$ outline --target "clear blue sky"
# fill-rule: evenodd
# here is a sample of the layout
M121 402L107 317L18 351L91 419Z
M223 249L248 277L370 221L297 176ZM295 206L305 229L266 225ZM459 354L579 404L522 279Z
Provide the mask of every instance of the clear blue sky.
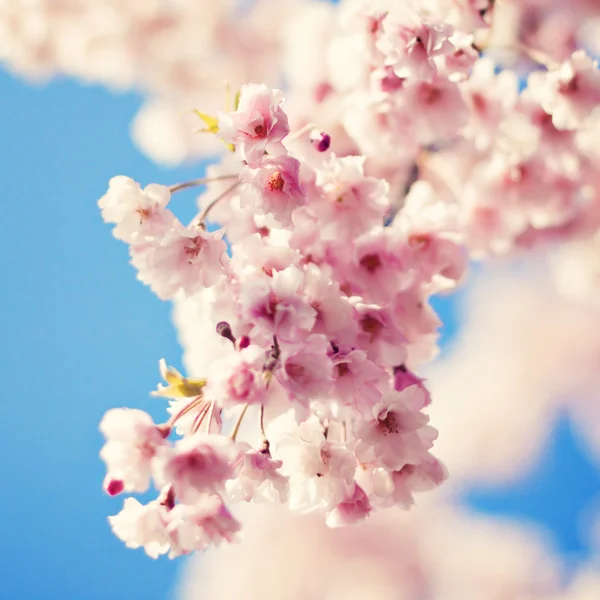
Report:
M114 95L101 88L80 86L70 81L57 81L47 86L30 86L0 71L0 102L1 114L0 175L4 226L0 241L0 271L3 291L0 301L0 330L2 334L0 370L4 387L0 431L0 472L4 480L0 497L4 542L1 552L0 598L10 600L160 600L168 598L179 562L150 560L140 551L127 550L111 533L105 517L120 510L120 500L107 498L100 488L105 469L97 456L102 442L97 426L106 409L123 405L145 407L159 418L164 414L161 402L146 395L157 383L159 357L177 365L181 359L167 304L160 302L136 280L124 245L111 238L109 228L102 223L96 204L111 176L124 173L144 183L171 183L199 176L199 168L164 170L152 165L133 147L128 134L129 123L140 101L135 95ZM567 426L560 428L555 445L549 449L549 460L526 486L499 494L479 491L471 499L479 507L540 520L554 527L558 544L568 552L584 551L575 529L575 514L600 487L599 475L578 455ZM184 216L191 216L194 195L178 197ZM450 321L446 341L455 327L451 306L442 307Z

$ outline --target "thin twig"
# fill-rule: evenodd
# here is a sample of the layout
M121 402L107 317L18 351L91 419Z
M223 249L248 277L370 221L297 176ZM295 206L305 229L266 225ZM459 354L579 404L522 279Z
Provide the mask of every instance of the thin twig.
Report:
M268 443L265 430L264 419L264 415L265 409L264 404L261 404L260 411L260 427L261 433L263 440L263 442Z
M229 437L233 440L231 441L236 441L237 436L242 422L247 410L250 404L246 404L240 414L232 431Z
M225 197L237 187L241 183L239 180L235 182L222 193L209 203L199 216L199 221L198 221L200 225L204 224L207 218L209 213L216 204Z
M176 184L169 187L170 192L174 193L181 190L189 188L196 187L209 183L237 178L239 176L236 174L229 175L224 175L212 177L207 177L189 181Z

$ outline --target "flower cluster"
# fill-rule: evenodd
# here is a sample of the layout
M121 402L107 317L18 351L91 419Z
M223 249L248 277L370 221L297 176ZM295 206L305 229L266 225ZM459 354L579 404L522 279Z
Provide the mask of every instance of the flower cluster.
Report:
M132 262L140 278L162 298L196 302L208 294L211 300L204 304L211 329L192 332L208 345L225 343L212 355L205 371L190 379L161 363L165 383L153 394L171 399L169 420L157 426L143 410L114 409L105 416L100 428L108 440L101 454L107 465L105 488L109 494L146 491L153 480L160 496L145 506L128 497L121 513L110 519L114 532L131 547L143 546L152 557L169 551L172 557L232 537L240 526L224 504L239 501L286 501L292 510L323 513L329 525L338 526L362 520L377 508L412 505L413 493L433 488L445 479L445 468L430 452L437 435L424 411L431 399L423 381L412 372L417 363L433 355L438 322L427 300L432 293L454 286L463 275L466 254L453 236L402 218L384 227L390 208L387 182L364 175L364 158L357 156L338 157L327 148L327 135L312 133L308 149L293 153L294 140L309 132L291 134L281 92L251 83L242 87L236 111L219 114L214 128L235 153L219 167L230 171L209 183L200 216L185 227L167 207L172 190L155 184L143 188L126 177L116 177L99 203L105 220L115 224L114 235L129 244ZM224 230L208 232L206 220L213 208ZM240 431L254 413L255 422L247 441L241 441ZM227 434L223 418L238 419ZM226 253L225 231L231 244L231 256Z
M283 92L255 82L240 86L233 108L214 115L196 110L204 135L226 154L202 179L169 187L153 184L143 187L126 177L114 177L99 204L105 221L114 224L114 236L127 243L139 278L162 299L175 302L182 341L194 359L190 379L161 364L165 382L154 394L170 400L168 421L156 425L146 413L122 409L109 413L101 425L108 441L101 454L109 467L104 487L109 494L146 491L153 481L159 498L145 506L127 498L123 512L110 520L116 534L132 547L143 546L149 554L181 554L232 538L240 526L226 506L238 501L283 502L296 512L319 512L330 527L361 521L376 509L413 504L413 493L435 487L445 479L445 467L430 453L438 432L428 424L429 393L417 370L435 355L439 321L428 301L433 294L452 291L463 280L468 260L516 254L551 243L566 242L566 248L594 248L600 228L600 185L596 165L600 157L595 139L600 123L600 72L595 61L572 40L549 53L543 40L548 23L525 1L521 12L537 15L537 26L525 23L508 49L527 60L527 77L493 52L503 28L494 2L441 0L347 0L338 7L298 3L298 19L283 23L275 46L281 51L287 91L284 111ZM168 208L172 193L203 184L199 214L186 226ZM298 56L298 39L306 39L308 30L313 44ZM596 271L577 276L592 285ZM557 271L569 259L557 256ZM579 20L570 32L580 34Z
M436 10L431 10L430 3L356 0L342 3L340 19L330 18L334 33L324 39L321 50L327 65L304 78L301 86L292 88L293 122L299 124L316 120L332 134L333 148L336 153L365 155L367 174L385 179L390 185L390 199L396 208L418 202L434 208L438 227L455 230L474 258L519 253L534 246L588 236L599 229L600 194L595 165L599 153L592 141L599 125L600 73L594 60L575 45L567 52L550 55L515 40L513 47L538 63L525 82L519 71L505 68L494 52L488 22L498 17L487 1L451 3L435 2Z

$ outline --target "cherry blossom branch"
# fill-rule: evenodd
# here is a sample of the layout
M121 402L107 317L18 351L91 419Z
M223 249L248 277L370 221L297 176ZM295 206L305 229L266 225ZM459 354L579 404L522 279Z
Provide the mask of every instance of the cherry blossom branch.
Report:
M265 429L264 420L264 416L265 408L263 403L260 408L260 418L259 416L260 429L263 441L263 445L262 452L269 452L270 444L267 438Z
M248 409L249 404L245 404L240 414L230 435L230 439L233 441L236 441L238 433L245 415Z
M212 177L202 178L176 184L169 187L169 191L172 193L186 189L201 186L209 183L221 181L230 180L238 177L238 174L231 174L225 175Z
M240 185L241 181L236 181L221 194L209 203L199 216L198 223L201 227L205 223L211 210L217 204L237 187Z

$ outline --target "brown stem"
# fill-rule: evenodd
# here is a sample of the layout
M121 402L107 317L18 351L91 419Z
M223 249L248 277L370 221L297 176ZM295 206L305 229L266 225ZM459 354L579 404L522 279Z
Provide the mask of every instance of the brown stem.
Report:
M263 403L260 408L260 428L263 441L268 443L267 440L265 429L264 420L264 416L265 408Z
M235 442L242 422L245 415L249 406L247 403L242 410L230 435L231 440Z
M203 185L214 182L233 179L239 176L236 174L229 175L224 175L212 177L202 178L176 184L169 187L170 192L173 193L182 190Z
M199 216L198 223L200 226L204 225L209 213L216 204L225 197L237 187L242 182L236 181L221 194L209 203Z

